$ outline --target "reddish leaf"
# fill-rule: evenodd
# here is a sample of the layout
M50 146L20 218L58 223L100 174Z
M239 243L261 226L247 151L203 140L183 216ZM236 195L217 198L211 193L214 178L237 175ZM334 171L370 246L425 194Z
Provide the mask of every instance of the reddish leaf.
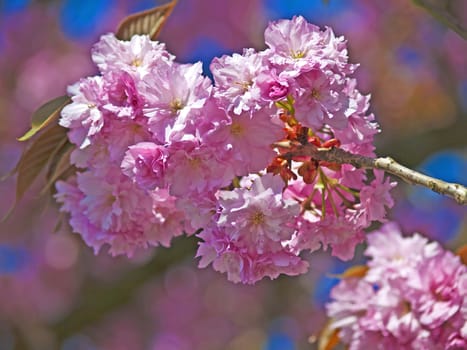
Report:
M340 340L338 333L339 335L339 329L330 328L331 322L329 321L322 330L319 338L318 349L319 350L331 350L335 349L338 344L339 346Z
M168 3L148 10L136 13L127 17L119 24L116 35L120 40L130 40L133 35L139 35L146 34L150 36L150 38L154 40L158 35L163 25L171 13L177 2L177 0L173 0Z
M313 184L314 180L315 180L318 173L317 164L313 161L306 161L299 167L298 172L299 175L302 176L304 182L308 184Z
M48 125L57 120L63 107L71 102L71 98L68 96L60 96L42 105L39 109L34 112L32 117L31 124L31 129L22 136L17 139L20 141L25 141L29 139L37 133Z
M329 276L336 278L342 279L351 278L363 278L366 274L369 268L365 265L357 265L349 268L341 274L332 274Z
M456 254L460 257L461 260L464 265L467 265L467 243L456 250Z

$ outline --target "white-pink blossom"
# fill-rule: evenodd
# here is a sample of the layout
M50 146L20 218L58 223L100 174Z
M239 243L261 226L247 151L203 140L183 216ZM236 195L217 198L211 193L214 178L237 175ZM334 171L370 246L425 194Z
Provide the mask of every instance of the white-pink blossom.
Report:
M259 74L268 69L268 66L265 60L265 56L252 49L245 49L242 55L235 53L231 56L224 55L220 58L214 58L210 66L215 82L214 96L218 101L219 106L236 114L240 114L244 111L256 110L266 103L261 103L261 91L255 81Z
M59 124L64 127L70 129L68 136L71 142L82 148L89 146L91 142L90 138L100 132L104 125L104 114L102 110L102 106L105 102L107 97L103 86L104 82L102 77L97 76L84 79L68 88L68 93L73 95L71 104L65 106L62 111Z
M347 125L347 119L345 112L349 103L348 98L342 91L343 87L342 82L339 82L334 78L319 69L312 69L298 76L296 80L298 87L298 92L295 97L296 99L295 107L296 113L296 118L305 125L318 129L325 124L331 125L334 129L344 129Z
M280 139L283 134L283 126L275 120L271 109L263 109L255 112L242 112L239 116L232 113L226 114L224 119L217 122L214 128L204 137L207 144L220 150L224 151L234 169L236 175L243 176L265 169L275 155L275 153L270 144Z
M193 138L172 143L168 149L169 155L167 162L166 181L172 195L180 197L188 196L192 194L203 196L207 193L212 192L229 185L234 177L234 170L227 160L222 158L216 148L208 146Z
M293 201L284 201L281 194L282 181L278 178L268 174L254 179L251 187L219 192L219 214L214 218L215 222L199 235L204 241L200 246L197 256L201 257L200 266L204 267L212 263L215 270L227 273L229 280L236 282L253 283L266 276L272 279L283 273L291 275L305 272L306 264L291 250L288 243L295 231L295 219L299 212L299 206Z
M170 64L160 66L144 79L144 84L141 88L144 96L147 102L143 110L145 115L148 119L149 129L154 133L154 137L161 142L167 142L172 131L179 132L195 123L197 115L201 113L204 106L211 93L211 83L208 77L202 77L202 64L199 62L195 64Z
M157 187L164 187L164 176L166 167L167 151L165 147L151 142L143 142L130 146L123 159L121 164L122 172L130 178L142 188L149 190L154 189Z
M437 242L431 242L417 234L403 238L396 224L388 223L378 232L370 234L369 245L365 254L372 257L368 264L369 269L365 276L359 278L355 277L342 280L331 292L332 301L327 306L327 312L332 319L330 327L339 330L339 338L350 349L360 350L372 348L377 349L425 349L429 350L456 349L463 349L467 343L467 336L464 329L467 322L467 315L464 309L467 298L467 267L461 262L459 257L444 249Z
M110 33L102 36L99 41L92 47L92 58L94 62L98 67L102 73L117 71L125 71L136 77L142 78L149 73L152 68L160 64L161 61L170 62L174 59L174 56L168 53L165 48L165 44L160 43L156 41L152 41L147 35L135 35L128 41L123 41L116 38L114 34Z
M273 21L265 31L266 50L247 49L241 54L225 55L212 61L211 68L215 83L202 74L202 63L182 64L175 61L162 44L150 40L148 36L135 35L128 41L120 41L113 34L104 35L93 48L92 56L102 75L85 78L69 89L73 102L63 109L60 124L68 129L68 139L78 147L71 152L71 163L80 170L77 175L57 184L57 199L62 205L62 211L69 213L71 225L96 252L104 243L109 245L111 254L131 254L139 247L169 245L173 236L198 233L202 240L198 252L201 267L211 264L215 270L227 273L229 280L251 284L265 277L275 278L280 274L295 275L306 272L307 265L299 255L321 248L342 259L352 259L356 245L365 240L364 231L375 221L384 221L387 209L394 204L390 192L394 184L377 171L374 180L368 179L365 170L350 165L319 160L309 155L293 155L301 145L323 148L337 147L354 154L373 156L373 137L379 130L372 114L368 114L369 98L358 91L356 80L350 76L356 67L348 62L346 42L329 28L322 30L299 16L289 20ZM405 334L414 329L411 318L391 318L395 334Z

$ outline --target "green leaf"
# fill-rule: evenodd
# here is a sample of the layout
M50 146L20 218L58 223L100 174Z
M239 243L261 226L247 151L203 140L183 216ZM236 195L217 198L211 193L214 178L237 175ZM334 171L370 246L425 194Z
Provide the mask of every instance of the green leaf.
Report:
M52 188L56 181L67 178L70 175L76 173L76 169L70 162L70 157L72 152L76 147L67 141L51 158L49 162L49 168L46 177L47 183L41 191L41 194L45 194L49 190Z
M17 176L16 200L18 201L32 184L41 171L46 167L51 158L67 141L66 129L58 125L54 125L38 137L22 155L16 168Z
M57 124L49 128L36 139L34 141L23 153L18 163L11 174L17 173L16 196L15 201L7 214L3 217L1 221L5 221L13 211L17 203L23 196L43 169L46 167L50 160L57 152L61 148L68 142L66 132L68 131Z
M462 20L449 10L449 1L445 0L413 0L414 3L428 11L432 16L445 25L460 35L463 39L467 40L467 26Z
M31 123L31 129L22 136L17 139L20 141L25 141L29 139L33 136L39 131L58 119L61 111L65 106L71 102L71 98L68 96L60 96L44 104L37 110L33 113Z
M133 35L141 35L145 34L149 35L151 39L155 40L165 22L171 13L177 2L177 0L173 0L168 3L148 10L136 13L125 18L119 25L115 36L121 40L130 40Z

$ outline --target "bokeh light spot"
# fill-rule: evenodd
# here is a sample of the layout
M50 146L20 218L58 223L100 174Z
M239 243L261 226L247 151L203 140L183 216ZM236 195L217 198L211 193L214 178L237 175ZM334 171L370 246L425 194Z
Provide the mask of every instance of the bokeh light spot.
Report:
M309 1L295 0L284 1L282 0L263 0L265 9L269 12L272 19L287 18L300 14L307 18L309 21L321 24L336 16L341 12L353 6L351 1L330 1L326 2L322 0Z
M54 235L48 239L45 248L45 258L49 266L58 270L65 270L71 268L76 262L78 258L78 248L76 243L71 237L63 235Z
M412 47L403 45L405 46L403 46L399 47L396 53L396 56L399 61L413 69L418 68L422 62L422 57L418 51Z
M294 344L291 338L287 335L283 333L274 333L270 335L264 348L264 350L294 350L295 348Z
M5 0L0 2L0 12L8 14L9 13L20 11L24 9L30 4L31 0Z
M0 245L0 274L12 274L20 270L27 264L28 256L26 250L21 248L7 245Z
M108 0L82 1L78 0L65 0L62 6L60 16L60 22L64 33L72 39L83 39L94 36L100 33L103 23L108 19L111 14L111 10L114 5L114 1Z
M450 151L445 151L434 154L426 160L419 166L419 170L423 173L448 182L460 183L467 186L467 157L458 153ZM437 201L444 200L444 196L438 194L424 187L414 187L409 198L410 201L415 205L425 207L430 207L433 205L432 201Z
M459 99L462 107L464 111L467 111L467 79L460 81L458 88ZM0 44L1 45L1 41Z
M211 38L203 37L197 37L191 45L191 49L186 52L190 53L184 57L180 57L178 58L184 61L189 62L203 61L203 73L208 76L212 79L212 74L209 69L209 66L213 58L220 56L224 54L228 54L227 49L218 41Z

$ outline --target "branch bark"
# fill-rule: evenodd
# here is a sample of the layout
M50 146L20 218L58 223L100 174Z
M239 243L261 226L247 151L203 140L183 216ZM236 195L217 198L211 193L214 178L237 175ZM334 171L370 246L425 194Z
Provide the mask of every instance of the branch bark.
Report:
M408 183L419 185L426 187L437 193L451 197L458 203L462 205L467 205L467 188L460 184L446 182L442 180L428 176L400 164L390 157L373 158L360 155L353 154L339 148L332 148L328 149L320 148L310 144L306 144L286 154L287 157L304 156L309 156L317 160L323 161L327 161L340 164L350 164L358 168L379 169L398 177Z

